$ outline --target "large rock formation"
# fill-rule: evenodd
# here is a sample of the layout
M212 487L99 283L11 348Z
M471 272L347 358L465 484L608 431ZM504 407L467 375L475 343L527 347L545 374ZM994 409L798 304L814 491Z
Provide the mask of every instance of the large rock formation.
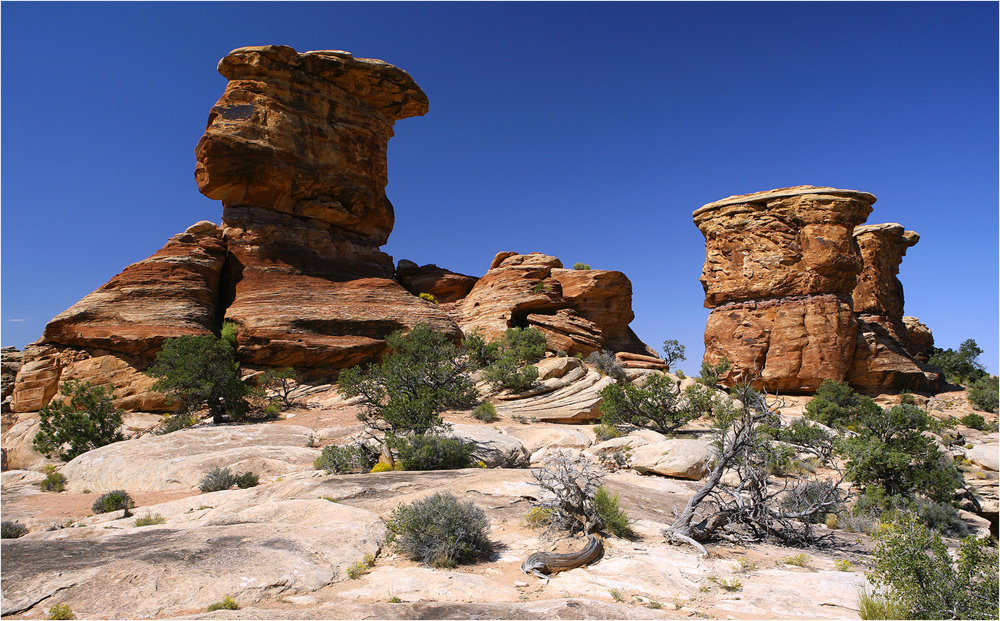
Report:
M896 274L906 248L916 243L918 236L898 225L862 226L876 198L871 194L825 187L801 186L726 198L694 211L694 222L706 237L706 258L701 279L710 313L705 333L706 361L713 364L726 357L734 364L722 381L733 384L741 374L759 371L761 382L768 390L787 392L812 392L826 378L840 382L846 379L859 388L883 387L929 389L937 384L933 373L920 367L906 350L910 345L902 318L903 294Z

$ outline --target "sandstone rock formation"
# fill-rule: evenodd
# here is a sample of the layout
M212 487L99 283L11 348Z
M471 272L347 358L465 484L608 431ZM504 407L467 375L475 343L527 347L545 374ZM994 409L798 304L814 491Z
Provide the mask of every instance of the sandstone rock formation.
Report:
M24 352L18 350L14 347L3 347L0 351L0 384L1 391L0 398L4 403L5 412L8 405L7 398L12 395L14 387L14 381L17 373L23 364L24 358Z
M418 266L411 261L400 260L396 269L396 277L400 284L413 294L418 296L422 293L428 293L434 296L439 303L455 302L467 296L479 278L449 271L433 264Z
M460 326L465 333L477 331L488 340L498 338L510 327L536 327L546 335L549 350L584 355L603 349L646 355L653 354L628 327L634 316L631 309L631 283L621 272L602 270L566 270L558 258L538 253L520 254L513 252L501 252L496 255L488 272L478 280L468 295L457 304L455 311Z
M694 212L694 221L706 238L706 258L701 279L706 295L705 306L711 309L705 332L705 361L714 364L724 357L732 361L732 369L721 379L731 385L741 374L759 372L761 383L770 391L813 392L823 380L848 381L861 390L882 387L927 390L938 386L938 376L915 361L902 317L903 293L896 275L904 252L920 238L896 224L862 226L876 198L868 193L824 187L798 186L729 198L708 204Z

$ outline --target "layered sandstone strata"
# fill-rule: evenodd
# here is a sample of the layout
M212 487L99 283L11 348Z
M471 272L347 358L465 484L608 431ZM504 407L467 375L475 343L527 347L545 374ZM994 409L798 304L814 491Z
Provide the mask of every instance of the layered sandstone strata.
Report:
M801 186L726 198L694 211L694 222L706 237L706 259L701 280L710 312L705 333L705 361L714 364L727 357L733 365L722 381L731 384L744 375L760 374L759 382L769 390L787 392L813 392L823 380L848 381L857 388L883 388L934 389L940 378L914 360L908 332L902 320L903 290L896 276L906 249L916 243L920 236L895 224L862 226L876 198L871 194L825 187Z

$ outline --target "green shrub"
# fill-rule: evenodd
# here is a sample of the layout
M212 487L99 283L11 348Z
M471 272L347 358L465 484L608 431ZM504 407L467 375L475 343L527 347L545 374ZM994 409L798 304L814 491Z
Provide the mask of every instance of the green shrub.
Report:
M460 357L455 345L425 324L419 324L407 332L398 331L389 335L386 340L389 351L377 365L373 365L362 371L358 366L344 371L339 376L340 392L347 397L360 396L364 398L359 418L370 428L398 435L405 433L423 434L441 425L440 413L446 410L469 407L477 401L477 392L467 372L471 364L466 356ZM364 470L370 469L371 463Z
M75 618L75 614L69 606L64 604L58 604L51 607L48 612L48 619L53 620L69 620Z
M134 526L141 527L153 525L158 525L166 523L166 518L162 515L158 513L150 514L136 518Z
M248 406L245 398L249 392L249 387L240 380L239 367L233 347L228 341L209 336L184 336L165 340L162 348L156 355L154 362L144 373L158 379L152 389L167 393L170 398L179 399L184 412L189 412L203 406L208 408L216 424L222 423L227 412L238 417L247 412Z
M250 472L245 472L237 475L235 482L238 488L243 489L247 489L252 487L256 487L259 483L259 477L257 474Z
M602 375L608 376L620 383L627 381L627 375L625 371L621 366L613 352L605 350L601 352L593 352L587 357L587 362L595 366Z
M985 418L978 414L972 413L965 416L960 419L961 424L976 430L983 430L986 425Z
M944 373L949 382L966 385L987 375L978 357L983 351L973 339L968 339L960 345L959 350L932 348L928 361L930 365L940 368Z
M534 285L531 290L533 294L539 294L546 293L550 291L550 286L542 281L540 281Z
M420 298L434 304L438 304L438 301L434 295L430 293L426 292L419 293Z
M603 485L598 487L592 500L593 505L600 519L603 528L615 536L623 538L630 537L633 533L629 525L630 520L625 510L620 506L618 493L612 495Z
M525 515L525 521L528 526L535 529L545 527L551 524L553 511L551 508L541 507L534 507Z
M220 338L231 346L235 350L237 342L238 330L238 325L234 322L230 320L224 320L220 330Z
M532 365L524 365L512 358L502 358L484 370L483 379L497 390L504 390L514 393L522 392L532 387L538 379L538 369Z
M290 395L298 387L297 380L298 375L294 368L288 367L278 369L270 369L263 374L260 381L261 388L272 390L280 401L280 408L290 408L293 404L293 400Z
M990 544L988 538L967 537L962 540L955 560L941 537L918 522L912 515L894 524L879 535L872 571L866 574L872 584L882 589L887 597L900 603L906 614L899 618L924 619L996 619L998 615L998 560L997 547Z
M819 503L827 504L825 510L838 511L842 503L842 496L837 487L835 482L822 479L811 479L804 484L788 491L782 498L780 504L781 509L789 514L802 512ZM803 521L814 524L825 520L826 516L825 512L816 512L801 518Z
M858 595L858 615L863 620L894 620L909 619L909 614L905 606L898 600L879 593L870 593L864 588Z
M802 553L785 557L780 560L783 564L801 567L808 567L812 560L809 555Z
M367 472L378 462L380 453L378 448L365 444L360 443L347 445L329 445L323 448L321 454L314 462L315 469L321 469L333 474L345 474Z
M843 427L854 424L861 419L868 418L875 414L880 408L872 399L858 394L846 382L839 384L826 378L817 390L813 399L806 405L805 417L825 425L833 427Z
M686 360L685 350L685 346L678 341L673 339L664 340L663 347L664 354L663 359L668 371L669 371L674 363L679 361Z
M193 413L177 413L164 415L159 425L154 428L152 433L155 435L163 435L184 429L192 427L198 423L198 417Z
M631 384L610 384L601 391L602 401L600 407L603 414L602 423L614 426L620 429L631 425L649 428L662 433L670 433L696 417L695 413L680 404L678 384L668 376L659 374L649 375L645 385L641 388Z
M727 358L723 357L717 364L712 365L705 361L702 362L698 381L703 384L711 388L717 388L720 377L729 371L731 367L731 363Z
M845 572L851 572L853 567L852 563L845 559L836 559L834 562L835 567L838 571Z
M595 435L599 441L606 441L615 438L621 437L622 435L618 428L612 425L602 423L593 427Z
M624 602L624 597L618 589L613 588L609 588L608 591L614 601L619 603Z
M237 476L230 471L228 467L213 467L203 478L199 485L199 489L204 493L227 490L236 484L237 480Z
M967 392L968 398L970 403L975 409L988 412L997 412L1000 399L1000 379L996 376L984 376L973 381L969 384ZM974 427L981 430L985 428L985 420L982 427Z
M702 384L696 384L686 387L684 394L684 399L686 403L686 409L690 411L695 418L711 415L715 409L717 398L714 390Z
M46 465L42 472L47 476L40 484L41 491L61 492L65 490L67 479L64 475L56 471L54 466L50 465Z
M365 563L359 561L354 563L347 568L346 572L349 578L353 580L358 579L366 573L368 568Z
M96 514L100 514L107 513L119 510L123 510L123 518L130 517L129 509L135 506L134 501L130 495L124 490L119 490L110 491L98 497L94 502L92 506L92 511Z
M452 567L458 564L488 558L495 547L488 537L489 522L484 512L471 502L461 503L451 494L439 493L395 509L388 520L389 540L403 554L413 560L439 567Z
M576 262L578 263L574 263L573 268L575 270L590 270L591 268L589 264L587 264L580 262Z
M212 612L218 610L239 610L239 605L232 597L227 595L219 602L211 604L207 607L207 612Z
M29 529L25 526L16 521L3 521L0 525L0 538L5 539L14 539L22 537L29 532Z
M66 399L45 405L39 413L39 430L33 440L33 446L38 452L50 457L54 455L64 461L69 461L78 455L94 449L123 439L120 429L122 422L122 410L115 408L111 400L111 394L102 387L91 387L89 383L80 383L69 379L62 387L61 393Z
M398 460L404 470L415 471L442 470L465 468L470 466L473 447L457 439L430 435L417 435L412 437L398 438L392 443L398 454Z
M494 404L487 402L483 402L476 406L472 413L473 418L488 423L496 422L499 419Z
M529 388L537 381L538 371L534 366L527 363L537 360L545 354L546 340L544 334L537 328L509 328L501 338L488 346L485 355L488 362L484 367L483 378L497 390L505 390L517 393Z

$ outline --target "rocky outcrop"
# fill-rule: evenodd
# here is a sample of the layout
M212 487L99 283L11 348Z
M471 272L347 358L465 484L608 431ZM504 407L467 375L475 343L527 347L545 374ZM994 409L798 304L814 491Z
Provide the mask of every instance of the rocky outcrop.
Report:
M933 334L927 326L920 322L918 318L910 316L903 316L902 320L906 333L909 344L907 350L916 360L926 363L929 357L929 351L934 347L934 341Z
M446 303L458 301L468 295L478 279L475 277L456 273L432 264L418 266L411 261L400 260L396 268L396 278L401 285L413 294L418 296L423 293L431 294L439 303Z
M496 255L488 272L478 280L468 295L456 305L455 313L464 333L478 332L488 340L497 339L510 327L536 327L546 335L549 350L584 355L604 349L647 355L652 353L627 326L634 317L631 308L631 283L622 272L602 270L566 270L558 258L539 253L519 254L512 252L501 252Z
M14 380L24 361L24 352L18 350L14 347L3 347L0 351L0 387L2 387L2 394L0 394L0 400L4 401L6 407L7 398L12 395L14 387Z
M694 212L694 221L706 238L706 259L701 279L706 295L706 307L713 309L707 321L705 361L714 364L727 357L733 365L721 380L730 385L743 375L759 373L761 384L769 390L785 392L813 392L824 379L847 381L859 389L886 388L935 389L941 378L917 362L902 319L903 290L896 276L906 249L917 243L919 236L897 224L863 225L876 198L868 193L813 186L799 186L729 198L708 204Z

